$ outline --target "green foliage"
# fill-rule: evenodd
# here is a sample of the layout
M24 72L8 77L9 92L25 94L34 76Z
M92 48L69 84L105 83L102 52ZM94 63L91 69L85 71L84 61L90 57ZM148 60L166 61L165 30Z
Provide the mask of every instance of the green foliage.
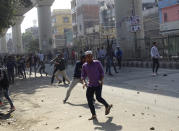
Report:
M24 46L26 52L29 53L33 53L39 50L39 40L38 39L34 39L32 33L31 32L27 32L22 35L22 39Z
M5 28L8 28L14 24L13 22L14 16L18 15L17 13L19 9L19 8L24 7L26 8L32 6L32 4L31 0L0 0L0 34L1 36Z
M27 52L30 53L34 53L38 51L39 51L39 40L37 39L33 40L31 40L27 46Z

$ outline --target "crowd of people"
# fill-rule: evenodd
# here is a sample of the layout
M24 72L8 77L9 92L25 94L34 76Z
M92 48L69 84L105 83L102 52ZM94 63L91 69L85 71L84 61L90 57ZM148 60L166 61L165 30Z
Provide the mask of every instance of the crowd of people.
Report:
M55 77L59 84L63 81L65 85L67 80L69 87L66 93L66 95L63 101L64 105L70 97L71 92L74 88L77 83L83 83L83 88L87 87L86 94L87 101L92 115L88 120L92 120L97 118L94 105L95 100L94 93L98 102L102 103L105 107L105 115L108 115L113 105L106 103L108 102L101 97L104 77L104 67L106 67L106 74L112 75L111 70L111 66L113 66L116 73L118 73L116 67L116 63L114 63L114 59L118 65L121 70L122 52L119 46L117 46L115 51L110 45L105 49L102 47L97 49L95 53L89 50L81 53L80 57L80 61L76 62L74 73L72 81L71 82L66 72L66 61L63 52L57 54L55 58L50 61L54 68L51 79L51 84L53 84ZM39 70L40 75L43 76L43 74L48 75L48 74L45 70L45 57L43 53L39 53L37 54L31 54L26 56L24 55L15 55L17 56L12 55L6 56L1 60L0 77L0 88L10 105L10 112L15 110L15 106L14 106L12 101L9 96L9 84L14 84L14 77L18 77L26 79L27 75L26 72L29 68L29 78L32 74L32 69L34 72L34 76L37 77L37 73ZM153 62L153 75L157 74L159 66L159 60L160 56L157 48L157 44L155 41L151 50L151 55ZM4 104L0 98L0 105ZM88 79L88 81L85 80Z
M14 106L12 101L10 97L9 96L9 86L10 84L14 84L16 76L17 77L22 79L26 79L28 74L30 78L32 75L32 71L34 72L34 76L37 77L36 73L37 73L38 70L40 74L42 77L44 73L47 77L47 72L45 72L45 58L43 53L38 53L38 54L20 55L11 55L5 56L0 58L0 92L1 96L3 94L4 96L8 101L10 105L10 109L9 112L11 112L15 110L15 106ZM3 105L2 99L0 97L0 106ZM28 69L28 73L27 75L27 71Z

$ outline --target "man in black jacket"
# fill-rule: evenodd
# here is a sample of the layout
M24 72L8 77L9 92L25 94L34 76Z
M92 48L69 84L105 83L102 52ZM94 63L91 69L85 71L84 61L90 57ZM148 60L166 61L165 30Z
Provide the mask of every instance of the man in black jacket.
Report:
M67 91L65 99L64 98L63 103L67 103L66 102L68 99L70 95L72 90L75 86L77 83L81 82L81 73L82 65L84 64L85 60L85 56L81 56L81 60L78 62L77 62L75 67L73 79Z
M70 81L66 73L65 68L66 70L65 65L65 61L62 54L61 54L59 55L58 56L58 57L54 63L56 64L56 66L57 72L55 74L56 78L58 81L62 81L59 77L59 75L62 75L62 78L63 76L68 83L69 85L70 83Z
M4 92L3 93L5 97L8 101L10 105L10 109L9 112L15 111L15 108L12 102L12 101L9 96L9 83L7 75L5 70L1 68L0 71L0 92ZM2 105L3 104L0 98L0 105Z

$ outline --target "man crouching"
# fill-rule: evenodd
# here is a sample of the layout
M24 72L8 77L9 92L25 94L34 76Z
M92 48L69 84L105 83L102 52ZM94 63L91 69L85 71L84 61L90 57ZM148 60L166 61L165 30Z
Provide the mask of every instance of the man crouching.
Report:
M10 109L9 112L11 112L15 111L15 108L12 102L12 101L9 96L9 82L5 69L1 68L0 69L0 93L1 91L4 95L4 96L8 101L10 105ZM0 98L0 106L4 104L2 102Z

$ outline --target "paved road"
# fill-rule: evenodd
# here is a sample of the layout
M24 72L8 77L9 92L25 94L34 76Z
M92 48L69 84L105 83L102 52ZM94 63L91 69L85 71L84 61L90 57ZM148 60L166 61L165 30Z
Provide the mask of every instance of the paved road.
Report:
M64 105L62 101L64 99L67 88L66 86L55 84L50 86L50 78L48 77L30 78L26 80L17 80L16 84L11 87L11 96L16 106L17 110L14 112L12 117L0 119L0 131L17 131L21 130L30 131L51 131L55 130L66 131L148 131L152 130L159 131L179 131L179 80L178 82L179 74L179 70L172 70L160 69L160 75L156 77L152 77L151 69L128 68L124 68L112 77L106 75L103 90L103 96L108 102L113 104L114 106L109 116L104 116L104 107L97 102L95 103L98 118L98 122L96 121L92 122L87 120L91 115L85 97L85 90L82 89L82 85L79 83L73 91L68 103ZM74 67L68 66L68 74L71 78ZM1 112L8 109L8 104L0 108ZM50 72L50 68L48 68L48 72Z

